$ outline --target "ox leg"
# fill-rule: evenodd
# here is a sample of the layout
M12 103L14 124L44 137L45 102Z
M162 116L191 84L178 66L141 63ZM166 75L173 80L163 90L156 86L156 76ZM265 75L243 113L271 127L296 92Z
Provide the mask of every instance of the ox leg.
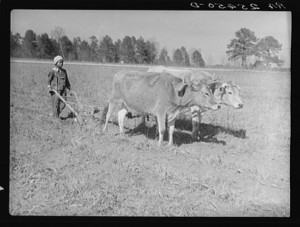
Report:
M126 115L128 112L126 108L122 107L122 108L118 113L118 122L121 136L122 135L124 135L124 120L126 116Z
M141 124L144 125L146 125L146 116L143 115L142 118Z
M116 106L116 103L112 102L109 103L108 111L106 117L105 125L104 126L102 131L104 132L107 131L108 122Z
M170 146L173 145L173 135L175 128L175 119L173 119L173 120L169 122L169 141L168 145Z
M159 140L158 145L161 146L163 142L163 137L165 133L166 128L165 125L165 116L158 116L157 118L158 126L159 136Z
M199 125L201 121L201 119L200 108L195 106L196 107L191 107L192 117L192 138L193 140L197 140L198 138L199 129Z

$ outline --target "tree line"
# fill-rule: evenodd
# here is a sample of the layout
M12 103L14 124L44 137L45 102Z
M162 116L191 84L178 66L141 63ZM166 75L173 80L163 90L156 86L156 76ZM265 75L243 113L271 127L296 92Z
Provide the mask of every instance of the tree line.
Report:
M282 49L282 45L272 36L267 36L260 39L256 37L254 32L246 28L242 28L235 33L236 38L232 39L230 43L227 47L229 49L225 52L229 56L228 60L230 61L241 60L241 66L246 69L247 65L247 58L253 56L256 58L255 62L250 64L250 67L254 68L267 66L265 67L269 68L271 64L275 64L279 67L283 65L284 61L278 58L278 52Z
M137 38L134 36L126 36L122 39L118 39L115 41L108 35L106 35L99 40L96 36L91 36L88 41L83 40L79 37L75 37L71 41L62 28L57 27L49 34L45 33L38 35L32 30L27 30L23 38L19 33L13 34L11 31L10 38L10 53L11 57L48 59L52 59L56 55L62 55L66 60L75 61L88 61L106 63L121 63L144 64L152 64L171 65L188 66L205 67L205 63L200 52L196 49L192 54L191 60L184 46L175 50L173 58L171 59L166 48L162 48L159 54L158 51L158 44L154 41L146 40L142 37Z
M70 40L61 27L55 27L49 35L45 33L38 35L33 30L27 30L23 38L19 33L13 34L11 31L10 38L10 53L11 57L28 58L53 59L55 55L62 55L66 60L75 61L88 61L106 63L153 64L180 66L205 67L206 65L201 53L197 50L192 51L189 55L185 47L177 48L174 52L171 59L166 48L158 49L158 43L154 41L146 40L142 37L137 38L134 36L126 36L122 39L113 40L108 34L99 39L95 36L91 36L88 41L82 40L79 36ZM241 68L252 68L265 67L269 68L271 64L275 64L280 67L285 62L278 58L278 53L283 46L274 37L268 36L260 39L255 36L254 32L246 28L241 28L227 46L227 51L228 61L241 62ZM248 57L255 57L255 63L249 63Z

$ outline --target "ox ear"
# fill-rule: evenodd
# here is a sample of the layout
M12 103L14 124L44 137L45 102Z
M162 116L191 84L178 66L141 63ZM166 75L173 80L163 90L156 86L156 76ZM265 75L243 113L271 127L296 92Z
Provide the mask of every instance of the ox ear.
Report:
M217 79L213 79L215 80L211 80L207 82L208 85L218 83L220 81Z
M225 82L220 86L224 88L225 88L229 86L229 84Z
M228 90L227 89L230 85L228 83L225 82L221 85L222 91L221 90L220 88L221 93L222 92Z
M217 80L211 80L207 82L207 84L211 90L212 92L213 94L217 88L218 90L219 88L219 84L221 83Z
M178 93L178 96L181 97L183 96L188 85L188 83L182 82L180 83L176 85L175 84L175 89Z
M235 87L237 87L240 92L241 90L241 89L239 85L235 85Z
M222 94L224 90L224 88L225 87L221 86L220 85L219 90Z

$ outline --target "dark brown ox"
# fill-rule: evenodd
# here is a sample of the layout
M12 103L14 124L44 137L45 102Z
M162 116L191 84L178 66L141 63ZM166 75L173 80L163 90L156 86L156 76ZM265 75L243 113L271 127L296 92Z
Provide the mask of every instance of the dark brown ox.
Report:
M173 145L173 135L176 117L182 110L193 106L197 106L216 110L220 108L219 104L215 100L208 86L204 84L193 84L188 78L184 79L179 78L167 73L156 73L142 72L122 70L114 75L112 92L109 100L108 107L106 107L107 113L103 110L103 115L106 115L105 124L103 128L103 132L107 131L108 122L115 108L120 101L122 106L118 113L118 120L120 133L124 134L123 126L124 118L128 112L133 112L143 116L150 115L157 117L159 136L159 146L162 145L163 138L166 128L165 123L165 119L167 119L169 127L169 145Z

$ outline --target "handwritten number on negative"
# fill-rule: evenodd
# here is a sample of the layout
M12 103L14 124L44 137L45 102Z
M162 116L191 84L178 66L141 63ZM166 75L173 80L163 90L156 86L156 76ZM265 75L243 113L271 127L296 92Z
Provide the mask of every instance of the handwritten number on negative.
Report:
M207 6L208 8L212 9L216 7L217 7L220 9L228 9L235 10L233 9L242 10L249 10L247 9L254 10L260 10L260 7L257 5L259 4L251 3L248 5L250 6L242 4L238 4L236 5L229 3L225 5L226 4L216 3L208 3ZM276 3L269 3L268 6L270 9L275 10L279 9L279 10L283 9L287 9L286 8L282 3L274 2ZM207 5L203 3L192 2L191 1L190 6L194 8L199 8L202 6Z

